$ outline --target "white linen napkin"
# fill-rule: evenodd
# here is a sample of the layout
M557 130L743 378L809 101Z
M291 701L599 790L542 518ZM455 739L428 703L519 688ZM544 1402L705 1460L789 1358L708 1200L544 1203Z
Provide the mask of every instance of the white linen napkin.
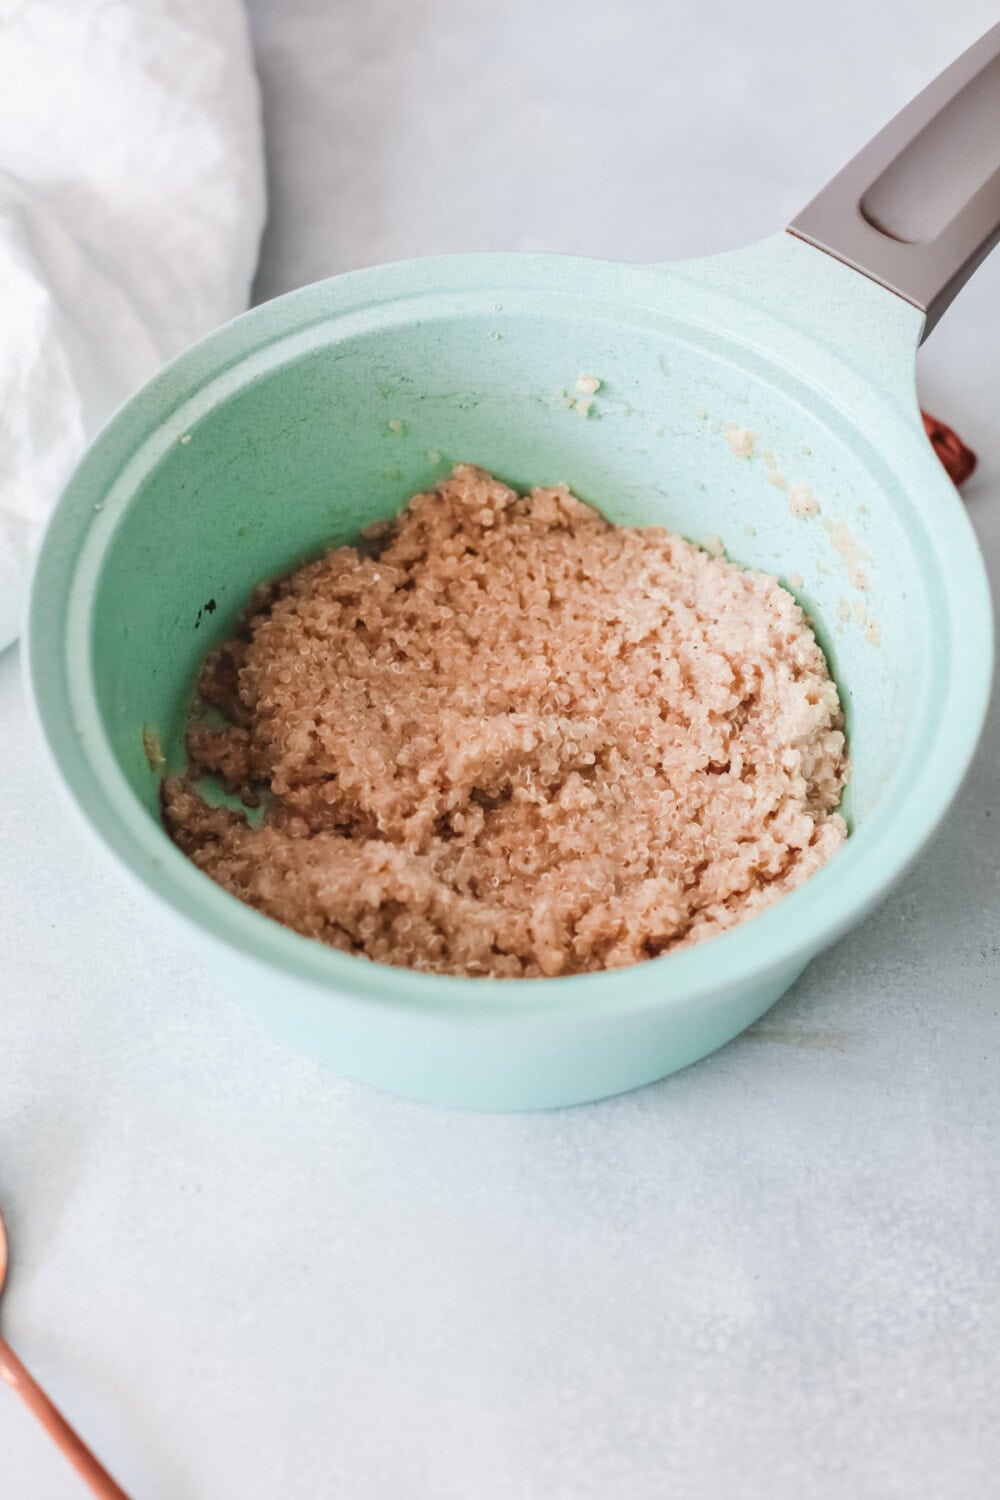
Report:
M257 85L242 0L0 0L0 651L17 636L32 558L45 521L87 440L116 406L173 354L247 305L264 215L264 166Z

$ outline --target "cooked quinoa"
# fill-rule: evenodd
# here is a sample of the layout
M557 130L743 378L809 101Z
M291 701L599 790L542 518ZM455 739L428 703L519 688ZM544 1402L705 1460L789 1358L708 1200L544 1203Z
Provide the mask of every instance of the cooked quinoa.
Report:
M238 635L208 657L199 680L200 699L224 715L223 728L199 721L188 733L189 770L163 785L164 823L181 849L222 888L279 922L344 951L394 965L464 976L549 976L620 967L710 938L767 908L818 870L847 837L837 806L849 771L840 701L808 619L776 579L711 555L664 529L614 526L559 485L520 495L479 468L461 464L435 490L415 496L398 521L373 528L362 547L342 546L255 593ZM242 812L207 805L195 785L206 773L265 809L256 827Z

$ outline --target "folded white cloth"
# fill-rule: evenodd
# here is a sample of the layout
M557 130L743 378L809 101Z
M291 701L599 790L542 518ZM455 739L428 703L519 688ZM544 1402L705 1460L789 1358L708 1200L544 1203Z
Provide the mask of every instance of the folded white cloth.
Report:
M0 651L18 634L31 561L43 524L86 441L114 408L168 358L247 304L264 214L264 169L257 84L242 0L16 0L0 0L0 458Z

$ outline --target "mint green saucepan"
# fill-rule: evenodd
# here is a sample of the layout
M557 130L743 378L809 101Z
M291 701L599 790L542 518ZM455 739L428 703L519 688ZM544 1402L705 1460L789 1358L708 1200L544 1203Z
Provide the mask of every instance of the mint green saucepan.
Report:
M315 284L239 317L176 360L128 403L99 436L72 478L46 536L34 582L27 657L37 712L63 782L104 846L151 896L150 922L176 916L229 988L276 1030L343 1073L416 1098L475 1108L524 1108L588 1101L657 1079L711 1052L762 1015L814 956L874 908L923 847L953 799L980 733L991 677L991 612L984 569L960 501L925 438L914 392L914 352L928 329L996 239L1000 215L1000 26L931 84L781 235L740 252L678 265L636 266L543 255L460 256L384 266ZM158 822L159 745L169 770L183 764L182 728L197 666L208 645L230 632L255 582L396 509L462 459L524 486L564 481L618 522L664 524L696 540L719 535L731 557L785 579L813 616L846 701L853 765L847 846L812 881L765 914L702 946L608 974L524 981L461 980L409 973L338 953L283 929L220 891L173 847ZM602 381L590 410L572 405L582 373Z

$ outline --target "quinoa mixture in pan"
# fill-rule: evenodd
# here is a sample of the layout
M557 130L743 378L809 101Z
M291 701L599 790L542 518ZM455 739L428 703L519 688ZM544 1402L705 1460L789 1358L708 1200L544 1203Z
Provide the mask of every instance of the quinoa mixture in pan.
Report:
M463 976L553 976L623 966L710 938L768 907L821 868L847 836L837 809L848 772L841 704L807 617L775 578L719 559L663 529L616 527L560 486L520 495L479 468L461 464L434 491L416 496L397 521L371 528L362 547L342 546L255 593L237 635L208 657L199 680L200 700L223 715L190 728L187 773L163 784L163 821L178 846L223 889L299 933L383 963ZM264 811L259 821L203 801L196 782L209 773Z

